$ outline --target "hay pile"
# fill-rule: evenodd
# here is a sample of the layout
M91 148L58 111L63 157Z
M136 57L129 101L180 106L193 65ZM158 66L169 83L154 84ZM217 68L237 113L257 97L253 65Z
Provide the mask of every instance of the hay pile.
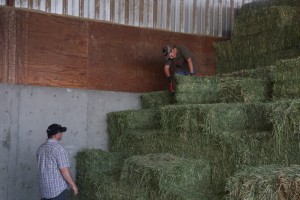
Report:
M132 110L108 113L109 151L123 153L111 153L94 150L87 150L79 153L76 158L78 175L77 180L83 200L110 199L169 200L223 199L226 185L228 199L299 199L299 171L296 166L284 167L293 164L300 164L300 145L300 104L299 95L300 29L299 7L280 6L253 11L245 10L237 20L235 27L235 39L217 44L217 58L222 67L217 77L205 77L175 76L176 95L171 97L167 92L162 91L143 94L141 98L142 110ZM275 0L271 5L280 5L285 0ZM295 59L281 60L277 59L291 57ZM298 3L293 0L287 0L291 3ZM252 167L240 168L247 165ZM264 65L274 63L268 67Z
M239 171L233 176L229 179L226 188L229 193L226 198L226 200L247 199L261 199L296 200L300 199L300 166L296 165L289 167L284 167L276 165L265 165L267 166L253 167L245 167Z
M273 155L273 149L274 143L269 143L273 136L271 132L272 126L268 117L269 106L263 103L249 104L228 104L223 103L219 104L207 104L171 106L166 106L162 108L161 118L162 129L166 135L171 136L172 140L168 140L169 144L168 147L174 147L167 150L176 155L184 157L203 158L210 161L212 170L212 178L215 192L219 192L224 186L226 180L235 170L237 166L244 164L254 164L271 163Z
M122 183L131 185L135 188L141 188L147 191L148 197L151 199L196 199L211 200L210 177L210 167L207 161L201 160L186 159L174 156L170 154L149 154L144 156L133 156L127 159L123 168L121 178Z
M244 69L252 69L261 66L273 65L278 59L294 58L300 56L300 7L282 6L273 6L249 12L243 12L236 19L233 30L233 38L229 41L215 43L217 67L218 73L227 73Z

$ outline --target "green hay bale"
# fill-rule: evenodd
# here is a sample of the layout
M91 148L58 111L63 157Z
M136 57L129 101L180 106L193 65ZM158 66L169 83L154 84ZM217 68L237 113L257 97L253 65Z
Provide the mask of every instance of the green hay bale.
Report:
M265 32L252 35L248 35L247 37L239 38L234 38L232 41L232 45L233 53L234 57L241 58L243 59L246 56L252 56L270 52L282 50L296 48L300 47L299 39L300 41L300 23L296 23L290 26L286 26L281 29L277 30L270 30Z
M143 155L151 153L170 153L174 155L183 157L188 158L201 158L201 157L205 151L206 146L203 144L203 140L204 136L198 132L192 132L188 133L184 132L164 132L160 130L148 130L146 131L131 131L128 133L122 135L111 149L114 151L119 151L123 153L127 156L139 155Z
M111 148L112 151L122 152L128 156L137 155L142 155L152 153L158 153L162 152L164 142L163 133L160 132L162 131L156 130L137 130L133 131L127 131L119 137L115 143Z
M174 103L172 97L169 92L163 91L159 91L157 92L150 92L143 94L142 93L141 100L141 104L143 109L151 108L155 108L160 107Z
M268 101L270 96L271 96L270 91L271 89L269 84L268 81L250 78L239 78L235 77L233 78L227 77L229 78L221 78L220 90L221 90L220 98L220 102L234 103L235 102L243 102L247 103L256 102L264 102Z
M176 104L190 104L209 103L215 103L219 101L220 92L219 83L219 79L212 77L208 77L202 78L196 77L196 78L188 76L177 76L176 79L177 84L176 85L176 91L175 98Z
M228 41L222 41L216 42L213 44L216 52L216 60L220 61L224 61L232 59L234 57L233 53L232 42L231 40L226 40Z
M132 185L136 188L142 188L148 191L148 196L154 199L210 199L210 165L205 161L200 160L186 159L174 156L170 154L149 154L144 156L132 156L126 160L122 173L121 180L123 183Z
M271 142L273 136L271 132L263 132L243 131L239 131L231 132L225 131L217 135L208 135L208 144L210 148L207 152L207 159L211 162L212 174L212 178L215 188L220 188L220 190L224 190L226 179L234 173L240 166L245 165L254 165L269 164L273 162L273 152L272 150L275 142Z
M218 77L238 77L249 78L260 79L265 81L269 81L270 82L272 78L271 77L271 70L273 70L274 66L264 66L262 67L258 67L255 69L249 69L241 70L229 73L217 74Z
M274 103L270 105L270 119L273 125L273 132L275 136L275 144L276 144L274 152L274 157L276 157L276 160L281 160L283 164L300 164L300 159L298 155L300 150L299 142L300 138L300 102L299 98L294 100L290 100L274 102Z
M275 65L277 61L283 59L287 59L298 58L300 55L300 48L295 48L293 49L289 49L271 52L264 53L259 55L252 55L246 56L242 58L232 58L231 60L223 61L218 61L217 59L216 64L217 70L219 74L225 73L229 73L242 70L250 69L254 69L259 67Z
M268 31L272 31L276 30L283 29L287 26L293 25L295 21L299 20L299 8L295 7L287 6L272 6L250 12L242 12L240 16L239 14L235 20L233 30L233 34L235 39L248 35L251 35Z
M95 194L95 199L92 200L151 200L146 196L146 192L141 189L133 188L129 185L122 184L118 181L117 181L113 179L106 178L108 179L103 179L101 180L101 184L98 185L99 189ZM88 200L86 199L81 199L84 200Z
M298 166L284 167L276 165L265 165L267 166L255 167L245 167L239 171L233 176L229 178L227 184L226 188L228 191L227 200L246 199L283 199L295 200L300 198L299 192L300 178L299 176L300 172L300 167Z
M162 109L161 118L162 127L163 131L170 132L192 133L200 133L204 131L209 134L217 134L224 131L254 130L259 131L268 131L272 128L268 118L267 111L267 105L262 103L235 103L231 104L221 103L219 104L207 104L191 105L171 106L167 106Z
M204 121L207 111L208 113L209 108L213 106L213 104L197 104L193 105L178 105L166 106L161 109L161 118L162 130L166 132L180 132L184 133L191 132L201 132L203 128Z
M108 113L107 117L108 131L110 137L109 146L113 146L118 137L122 135L125 131L139 129L137 130L158 129L160 126L160 121L159 110L157 109L144 109L142 110L131 110L123 111Z
M273 88L273 82L271 76L271 71L274 66L266 66L264 67L259 67L255 69L251 69L243 70L238 71L225 74L218 74L219 77L233 77L235 78L240 77L248 79L250 79L250 81L249 83L244 83L246 84L244 90L248 93L246 88L253 82L252 85L253 87L257 87L258 91L255 91L255 89L251 87L249 91L253 90L253 94L252 92L249 93L250 99L253 99L253 101L242 101L245 102L264 102L270 100L272 96ZM258 83L260 84L256 85L255 81L251 79L257 79Z
M259 0L255 0L255 1L248 3L242 5L241 9L241 13L252 12L254 11L252 10L257 10L270 7L271 6L300 6L300 2L297 0L265 0L263 1Z
M273 100L289 99L293 99L300 98L300 79L298 80L293 80L289 81L279 82L274 83L273 90Z
M264 131L268 131L271 129L271 125L268 119L267 114L267 109L265 104L261 103L242 103L228 104L222 103L211 106L209 110L205 119L206 123L205 124L205 132L212 134L216 134L220 133L224 131L238 131L247 130Z
M91 149L89 150L84 150L77 153L76 158L76 168L77 170L76 181L80 192L79 197L86 200L93 200L97 199L95 193L99 190L100 184L101 186L103 180L108 179L113 179L117 180L120 176L122 167L125 159L124 155L120 153L111 153L100 150Z
M275 66L272 70L272 78L274 82L292 81L296 80L300 80L300 57L293 59L287 59L278 61Z
M271 89L267 81L257 79L245 78L227 78L211 77L199 79L199 77L197 81L192 82L189 77L179 77L180 81L176 86L176 95L175 93L176 104L201 104L205 103L234 102L263 102L269 100L270 92Z

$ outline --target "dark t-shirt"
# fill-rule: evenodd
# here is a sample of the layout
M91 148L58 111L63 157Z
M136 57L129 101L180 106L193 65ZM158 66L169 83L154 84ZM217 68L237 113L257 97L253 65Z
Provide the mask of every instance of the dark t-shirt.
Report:
M193 55L186 46L182 45L177 45L176 47L177 51L176 58L167 60L165 63L165 65L169 65L171 69L169 69L176 72L185 71L189 71L189 67L188 64L187 59L191 57L192 59L194 71L197 71L197 67L195 59Z

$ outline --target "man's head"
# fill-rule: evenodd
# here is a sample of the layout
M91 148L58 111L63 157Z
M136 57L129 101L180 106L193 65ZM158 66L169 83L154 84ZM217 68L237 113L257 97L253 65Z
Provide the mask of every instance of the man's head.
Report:
M62 133L66 131L68 129L65 127L60 126L62 125L56 124L51 124L48 128L46 132L47 132L48 138L50 138L54 137L59 140L61 139L61 137Z
M163 54L165 58L165 60L167 60L175 58L176 56L177 51L175 46L171 47L169 46L167 46L163 48Z

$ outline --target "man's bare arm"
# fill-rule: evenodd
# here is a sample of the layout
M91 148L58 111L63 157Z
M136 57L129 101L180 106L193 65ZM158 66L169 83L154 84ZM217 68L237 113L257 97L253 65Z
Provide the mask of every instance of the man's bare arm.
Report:
M67 168L64 168L60 169L60 172L65 180L67 181L73 190L74 191L74 195L77 195L78 193L78 189L76 184L74 180L71 175L69 168L65 167Z

